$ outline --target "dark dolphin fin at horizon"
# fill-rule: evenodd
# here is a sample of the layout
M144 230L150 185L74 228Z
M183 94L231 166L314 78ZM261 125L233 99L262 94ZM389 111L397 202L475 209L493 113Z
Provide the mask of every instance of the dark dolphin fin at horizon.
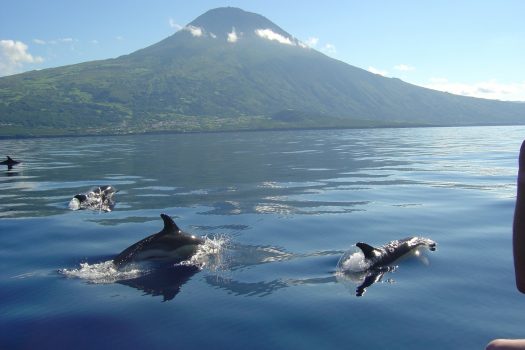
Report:
M16 160L15 160L10 157L11 156L5 156L8 158L4 161L1 161L0 164L3 165L7 165L9 170L11 170L13 166L18 164L21 162Z

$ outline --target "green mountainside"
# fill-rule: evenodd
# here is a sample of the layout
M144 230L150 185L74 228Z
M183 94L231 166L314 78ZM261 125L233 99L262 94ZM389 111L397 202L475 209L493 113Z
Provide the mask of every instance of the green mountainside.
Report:
M525 123L525 103L505 102L459 96L418 87L396 79L382 77L331 58L306 46L264 17L234 8L219 8L205 13L173 35L149 47L121 57L31 72L0 78L0 136L85 134L166 131L208 131L254 129L352 127L431 125L496 125Z

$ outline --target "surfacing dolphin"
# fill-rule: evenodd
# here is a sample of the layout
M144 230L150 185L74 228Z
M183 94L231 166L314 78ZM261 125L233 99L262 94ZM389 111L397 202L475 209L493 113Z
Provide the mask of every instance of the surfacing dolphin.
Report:
M350 251L344 254L338 263L338 271L342 273L339 277L359 283L356 289L356 296L361 296L366 292L366 288L377 282L381 281L384 275L390 272L394 272L397 267L392 265L395 261L404 256L416 251L420 247L426 247L433 252L436 248L436 244L433 240L422 237L411 237L403 239L397 240L388 243L378 248L374 247L362 242L355 244L362 252L364 256L364 260L358 257Z
M109 185L104 185L91 188L88 192L83 193L75 195L71 200L68 205L71 210L87 209L105 211L107 212L112 211L115 205L115 202L113 198L114 194L118 192L113 186Z
M413 251L420 246L426 246L433 252L436 248L436 243L428 238L420 237L410 237L403 239L397 240L390 242L379 248L376 248L362 242L357 243L356 246L362 250L369 269L374 269L386 267L401 257Z
M175 223L171 217L165 214L160 215L164 222L164 226L161 231L145 238L127 248L114 258L113 262L116 267L120 268L132 262L179 262L187 260L195 254L199 246L204 243L204 239L183 232Z

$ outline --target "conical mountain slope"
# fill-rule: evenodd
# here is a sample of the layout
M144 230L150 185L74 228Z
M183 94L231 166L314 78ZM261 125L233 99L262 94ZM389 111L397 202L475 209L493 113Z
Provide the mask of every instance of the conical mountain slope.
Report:
M525 122L525 104L495 101L457 96L410 85L399 80L381 77L328 57L310 48L264 17L235 8L219 8L207 12L173 35L149 47L118 58L26 73L0 79L0 121L10 133L23 133L25 129L37 133L69 133L134 132L161 130L209 130L261 128L341 127L396 125L468 125L521 124Z

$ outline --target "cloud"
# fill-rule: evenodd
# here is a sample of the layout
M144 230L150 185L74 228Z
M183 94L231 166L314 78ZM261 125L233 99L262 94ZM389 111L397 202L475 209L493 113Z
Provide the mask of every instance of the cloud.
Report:
M168 22L170 27L174 29L179 30L183 28L184 27L175 22L176 21L172 18L169 18Z
M235 28L232 28L232 32L228 33L227 34L227 41L231 43L234 43L238 41L238 39L239 39L237 34Z
M276 41L282 44L291 45L295 45L290 38L288 38L280 34L274 32L270 29L258 29L254 31L256 32L255 33L262 38L267 39L272 41Z
M201 27L191 26L193 25L189 25L183 28L183 29L190 32L192 36L196 37L200 37L204 35L204 31Z
M328 43L323 46L322 51L328 54L333 54L337 53L337 51L335 45L331 44L332 43Z
M297 41L297 45L302 48L306 49L310 49L311 47L308 45L300 41Z
M55 45L63 43L67 44L70 43L77 42L80 40L74 38L66 37L67 38L62 38L50 40L45 41L47 40L37 39L39 38L33 39L33 41L34 43L40 45Z
M452 82L445 78L431 78L428 83L422 86L432 89L447 92L454 94L473 97L492 99L507 101L525 101L525 81L518 83L501 83L495 80L491 80L472 83Z
M409 65L403 64L399 64L395 66L394 67L395 70L404 71L411 71L415 70L415 67Z
M20 41L8 40L0 40L0 76L13 74L19 71L24 64L36 64L44 62L43 57L31 55L28 51L28 46L24 43Z
M380 75L385 77L388 76L388 71L382 70L380 70L374 67L370 66L368 67L368 71L374 74Z
M306 45L313 48L316 47L319 42L319 38L315 37L311 37L306 40Z
M327 43L323 45L320 44L321 40L317 37L310 37L304 42L306 43L298 42L298 45L304 48L311 48L316 49L328 55L332 55L337 53L337 51L335 45L331 43Z

